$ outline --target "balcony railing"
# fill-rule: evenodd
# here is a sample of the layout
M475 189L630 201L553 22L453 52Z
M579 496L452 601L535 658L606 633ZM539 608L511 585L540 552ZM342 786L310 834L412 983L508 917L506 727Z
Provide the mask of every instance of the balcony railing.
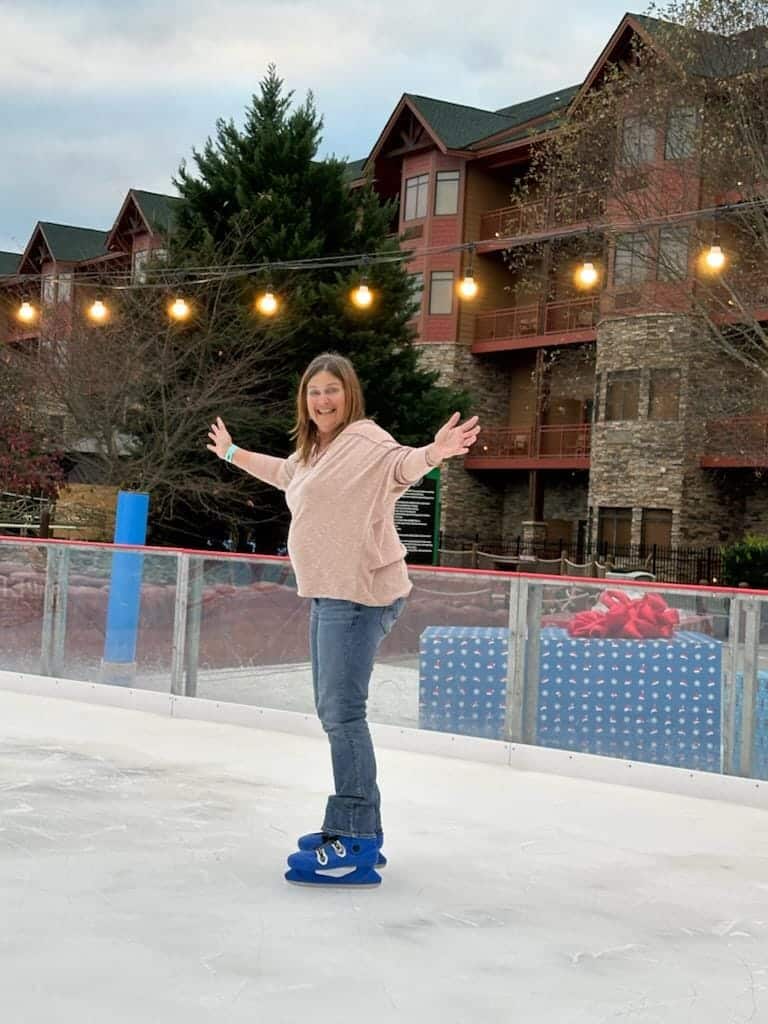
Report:
M487 341L528 337L540 334L540 314L541 304L537 303L528 306L497 309L492 312L477 315L475 321L475 341Z
M716 321L736 321L751 318L753 314L768 307L768 282L764 275L735 276L730 274L727 281L730 287L713 285L708 286L712 312Z
M5 335L2 340L9 344L20 344L26 342L33 342L38 340L40 333L40 328L36 325L30 326L18 325L14 323L6 328Z
M544 334L554 334L568 331L592 329L596 326L599 318L600 301L598 295L578 299L574 299L550 303L545 307Z
M708 467L757 468L768 467L768 414L745 416L715 421L709 421L706 425L704 435L704 447L701 456L701 465Z
M530 425L482 428L477 440L468 459L498 460L505 463L517 460L524 462L569 459L582 460L589 457L591 429L589 424Z
M581 191L513 205L489 211L481 216L480 227L480 240L487 240L532 234L551 226L563 226L594 219L603 215L605 208L604 199L595 192Z
M489 313L477 314L475 322L475 342L500 341L566 333L570 331L582 331L593 330L598 321L600 304L599 295L550 303L538 303L526 306L497 309Z

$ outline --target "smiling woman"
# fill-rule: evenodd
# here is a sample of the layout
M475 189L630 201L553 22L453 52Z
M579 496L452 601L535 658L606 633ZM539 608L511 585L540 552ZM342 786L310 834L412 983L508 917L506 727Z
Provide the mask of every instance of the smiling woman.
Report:
M322 354L311 362L302 376L297 396L297 416L294 431L299 458L305 462L318 458L325 450L338 433L351 423L363 419L365 415L364 401L359 380L349 361L334 354Z
M311 598L310 647L316 710L330 743L335 790L328 800L321 831L299 837L299 850L288 858L287 881L308 885L378 885L382 879L375 869L384 865L380 796L376 780L376 762L366 715L369 682L377 649L398 618L411 587L404 558L406 552L394 529L394 503L408 488L445 459L468 452L479 431L477 416L461 424L456 412L424 448L404 447L371 420L366 419L361 385L351 362L336 353L325 353L313 360L303 374L297 396L296 451L285 460L237 448L220 418L210 428L208 448L220 457L285 492L291 515L288 547L300 596Z

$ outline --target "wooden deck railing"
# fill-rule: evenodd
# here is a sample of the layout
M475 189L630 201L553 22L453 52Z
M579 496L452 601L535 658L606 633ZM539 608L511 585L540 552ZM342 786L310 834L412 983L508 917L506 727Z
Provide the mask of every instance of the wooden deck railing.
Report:
M598 295L594 295L583 298L550 303L545 307L544 334L560 333L565 331L589 329L595 327L599 319L600 299Z
M506 462L512 460L583 458L589 456L591 428L589 424L542 425L530 425L482 428L470 457L502 460Z
M600 301L598 295L585 298L567 300L545 304L538 303L521 307L508 307L477 315L475 321L475 341L484 341L522 338L526 337L562 333L570 331L593 329L598 322Z
M481 241L532 234L551 226L562 226L592 220L603 215L605 208L604 199L595 192L581 191L508 206L489 211L481 216L479 236Z
M540 313L541 305L537 303L532 305L498 309L488 313L478 314L475 319L475 340L480 341L510 338L511 339L537 335L541 333L539 327L541 318Z

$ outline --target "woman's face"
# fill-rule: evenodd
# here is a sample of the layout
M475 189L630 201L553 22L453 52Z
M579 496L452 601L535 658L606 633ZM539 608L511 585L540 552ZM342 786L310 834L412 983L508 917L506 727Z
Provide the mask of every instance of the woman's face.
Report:
M340 427L344 420L346 402L344 388L342 382L328 371L321 371L309 379L307 390L307 404L309 417L313 421L321 435L331 435Z

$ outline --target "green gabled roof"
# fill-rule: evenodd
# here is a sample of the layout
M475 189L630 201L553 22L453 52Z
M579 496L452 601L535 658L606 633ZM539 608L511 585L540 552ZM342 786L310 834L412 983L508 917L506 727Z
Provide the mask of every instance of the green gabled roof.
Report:
M492 136L501 136L498 141L503 141L505 137L500 134L509 129L512 139L519 126L565 108L577 93L581 86L575 85L494 111L461 105L410 94L405 94L447 148L458 149L466 148Z
M550 130L559 124L564 112L581 87L577 85L561 89L537 98L507 107L502 109L512 122L511 130L487 140L480 140L472 146L472 150L481 150L505 144ZM526 127L532 120L537 122L533 127Z
M347 162L345 166L344 173L345 178L350 181L353 181L363 176L363 170L368 158L367 157L358 160Z
M130 192L142 214L152 229L161 232L169 232L174 225L175 213L182 200L178 197L135 189L131 189Z
M520 125L532 120L543 117L567 106L578 92L582 84L575 85L552 92L545 95L500 109L496 113L510 118L514 125Z
M39 227L54 260L61 262L77 262L95 258L107 254L106 243L109 232L47 222L39 222Z
M512 120L508 117L492 111L444 101L412 94L405 94L407 98L446 147L450 149L463 149L473 142L513 126Z
M728 77L768 66L768 27L760 26L730 35L700 30L639 14L628 14L661 49L669 51L673 59L683 59L691 73L705 77Z
M2 251L0 251L0 276L9 276L13 275L17 272L21 259L21 254Z

